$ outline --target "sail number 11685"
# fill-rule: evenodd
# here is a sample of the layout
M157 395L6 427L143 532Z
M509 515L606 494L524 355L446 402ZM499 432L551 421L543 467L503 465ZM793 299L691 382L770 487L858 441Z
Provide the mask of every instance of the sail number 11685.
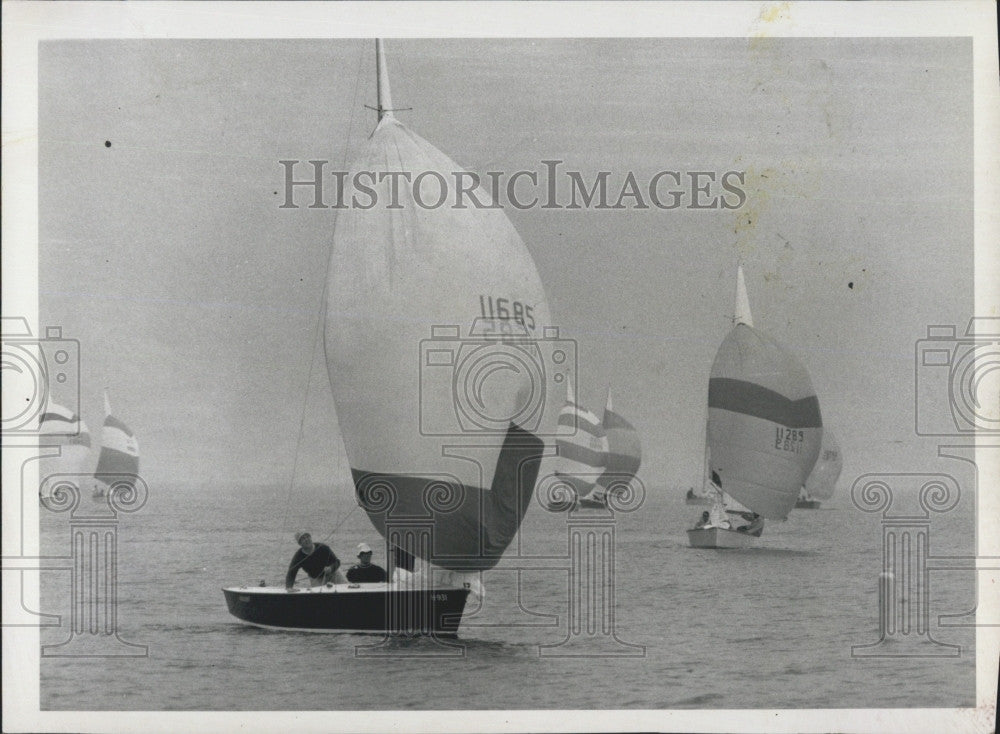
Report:
M535 330L535 322L532 307L516 300L505 298L480 295L479 298L481 314L483 318L505 320L512 320L531 330Z

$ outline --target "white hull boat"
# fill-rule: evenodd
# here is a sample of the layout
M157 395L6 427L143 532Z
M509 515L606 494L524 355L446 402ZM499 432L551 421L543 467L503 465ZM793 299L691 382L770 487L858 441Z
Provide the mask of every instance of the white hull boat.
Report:
M758 546L760 542L760 537L749 533L716 527L691 529L687 531L690 547L702 549L727 549L750 548Z

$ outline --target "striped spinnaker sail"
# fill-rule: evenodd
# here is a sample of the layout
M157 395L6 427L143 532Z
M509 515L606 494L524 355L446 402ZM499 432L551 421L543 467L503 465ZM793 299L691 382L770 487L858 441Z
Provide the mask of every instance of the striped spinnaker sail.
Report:
M641 464L642 456L641 442L638 433L632 424L613 408L612 397L609 389L601 425L607 437L608 449L605 471L600 478L592 499L599 500L604 498L609 492L622 491L635 476Z
M88 428L80 416L73 411L61 405L50 402L40 419L39 430L41 445L77 446L89 450L91 446L91 438Z
M39 478L43 496L49 496L52 490L52 482L47 482L46 478L54 478L58 475L71 476L79 476L86 472L91 450L91 435L85 423L74 411L50 401L40 419L39 428L39 447L58 446L60 456L42 458Z
M819 456L813 469L805 481L805 491L808 498L820 500L826 500L833 496L835 488L843 467L843 458L841 448L834 434L828 428L824 428Z
M784 519L793 507L806 478L816 462L822 437L822 423L818 399L806 368L793 354L766 333L752 327L743 279L739 276L735 325L720 346L711 369L708 394L708 433L710 470L719 476L724 493L754 512L771 519Z
M387 112L388 73L380 57L380 120L351 171L370 172L371 196L358 189L356 204L338 212L327 289L325 336L327 369L359 503L383 536L393 517L427 517L433 525L433 547L412 550L441 569L470 570L492 568L515 536L532 497L544 445L540 436L554 433L559 403L552 399L557 369L544 338L553 335L545 293L530 253L501 209L473 205L453 206L462 168ZM473 191L478 202L491 202L490 194L480 186ZM443 180L448 200L435 205Z
M557 480L570 488L574 498L586 497L592 493L603 474L608 460L609 442L601 419L576 401L571 384L567 379L567 398L558 418L559 432L556 439L558 453L554 471Z
M105 390L104 399L105 418L101 436L101 449L95 473L95 477L99 482L110 485L117 481L128 481L139 471L139 450L137 441L133 432L125 423L112 414L109 397Z

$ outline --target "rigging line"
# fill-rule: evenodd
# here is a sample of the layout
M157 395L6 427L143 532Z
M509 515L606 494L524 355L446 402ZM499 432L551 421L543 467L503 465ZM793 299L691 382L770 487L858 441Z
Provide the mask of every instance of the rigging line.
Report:
M324 542L324 543L334 536L337 531L346 521L361 505L355 504L341 519L337 524L320 542Z
M319 343L323 334L324 317L333 249L333 240L331 236L326 259L327 265L317 318L306 388L303 400L298 433L294 452L292 473L289 481L281 527L282 535L287 529L287 519L298 468L306 412ZM361 44L347 132L343 148L341 170L345 170L352 136L365 51L363 44ZM343 518L327 537L328 539L352 513L357 504ZM336 225L337 210L334 210L334 230Z

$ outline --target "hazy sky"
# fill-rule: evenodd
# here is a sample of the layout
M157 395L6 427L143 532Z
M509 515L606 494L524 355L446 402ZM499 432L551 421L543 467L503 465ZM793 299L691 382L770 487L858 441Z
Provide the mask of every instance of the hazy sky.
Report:
M746 171L747 202L740 210L507 211L538 265L561 335L578 340L581 399L598 411L607 385L642 435L646 459L640 474L648 487L686 486L701 479L708 369L730 324L737 259L743 259L755 323L797 353L812 374L826 424L838 434L845 452L845 475L906 468L912 456L929 454L913 431L914 345L930 324L957 324L961 332L972 311L972 40L928 39L504 40L387 41L394 104L406 124L470 171L540 169L547 158L588 174L607 169L619 183L630 170L647 178L658 170ZM304 436L297 464L299 482L334 482L347 472L318 335L318 321L335 213L323 210L283 210L283 159L350 161L374 125L374 62L372 41L251 41L43 41L39 54L40 317L82 342L82 415L95 428L101 423L101 387L140 439L145 477L152 487L175 483L288 482L301 422Z

